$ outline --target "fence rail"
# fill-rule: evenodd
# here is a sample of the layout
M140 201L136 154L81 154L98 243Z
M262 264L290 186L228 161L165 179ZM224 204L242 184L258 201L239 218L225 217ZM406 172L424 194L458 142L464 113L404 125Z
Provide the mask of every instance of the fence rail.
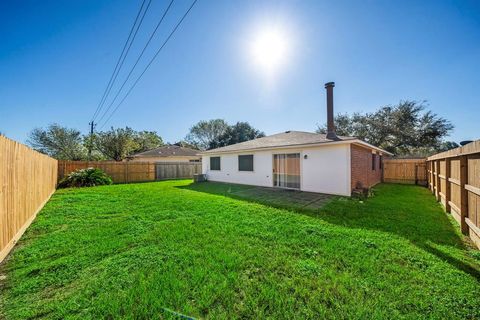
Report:
M189 162L146 162L128 161L124 162L108 161L58 161L58 178L61 180L70 173L78 169L83 169L92 167L101 169L111 176L114 183L125 183L144 182L171 179L192 178L195 173L201 173L201 163Z
M55 190L57 179L57 160L37 152L21 144L0 135L0 262L4 259L27 228L34 219L36 215L48 200Z
M428 184L429 188L439 202L444 206L446 211L451 213L454 218L459 222L463 233L469 235L473 242L480 248L480 139L464 146L431 156L427 158L428 180Z
M422 159L385 159L383 165L384 165L383 172L383 181L387 183L401 183L410 184L427 185L427 180L426 161L423 157Z

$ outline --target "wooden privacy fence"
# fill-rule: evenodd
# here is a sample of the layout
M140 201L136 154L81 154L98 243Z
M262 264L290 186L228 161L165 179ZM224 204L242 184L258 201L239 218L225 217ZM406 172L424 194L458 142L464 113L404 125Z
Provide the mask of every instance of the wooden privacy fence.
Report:
M78 169L83 169L92 167L101 169L111 176L114 183L122 183L145 182L169 179L192 178L194 174L201 173L201 163L189 162L146 162L128 161L124 162L108 161L58 161L58 179L60 180L72 172Z
M480 248L480 139L464 146L431 156L427 158L428 178L428 186L439 202L444 206L446 211L451 213L454 218L459 222L463 233L469 235L473 242Z
M0 135L0 262L4 259L27 228L34 219L36 215L48 200L55 190L57 179L57 160L37 152L21 144Z
M427 180L426 161L423 157L422 159L385 159L383 162L383 181L387 183L401 183L410 184L427 185Z
M183 178L193 178L194 174L198 174L202 172L202 164L197 162L198 163L174 162L158 162L155 164L156 170L156 180L174 179Z

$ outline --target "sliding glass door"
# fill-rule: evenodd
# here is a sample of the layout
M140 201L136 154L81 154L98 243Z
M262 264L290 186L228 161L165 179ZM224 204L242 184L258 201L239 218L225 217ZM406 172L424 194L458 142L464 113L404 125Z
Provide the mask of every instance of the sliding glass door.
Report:
M273 185L276 187L298 189L300 189L300 153L292 153L290 154L273 154Z

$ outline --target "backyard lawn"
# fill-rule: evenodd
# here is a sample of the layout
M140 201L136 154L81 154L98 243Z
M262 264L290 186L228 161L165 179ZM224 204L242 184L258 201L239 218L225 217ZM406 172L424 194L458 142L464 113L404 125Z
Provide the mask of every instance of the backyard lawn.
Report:
M469 246L426 188L413 186L378 185L373 198L363 201L290 192L215 183L192 184L189 179L163 182L58 190L17 245L9 259L0 266L0 319L67 318L90 319L108 318L147 319L175 318L175 312L194 318L312 319L327 318L346 319L397 318L480 319L480 253Z

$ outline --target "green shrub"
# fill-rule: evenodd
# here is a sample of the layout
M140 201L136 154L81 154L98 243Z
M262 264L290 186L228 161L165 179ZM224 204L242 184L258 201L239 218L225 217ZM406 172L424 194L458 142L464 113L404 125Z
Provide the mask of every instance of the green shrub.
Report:
M70 173L68 176L61 180L58 186L59 188L76 187L86 187L102 185L108 185L112 184L112 179L103 170L96 168L88 168L86 169L80 169Z

